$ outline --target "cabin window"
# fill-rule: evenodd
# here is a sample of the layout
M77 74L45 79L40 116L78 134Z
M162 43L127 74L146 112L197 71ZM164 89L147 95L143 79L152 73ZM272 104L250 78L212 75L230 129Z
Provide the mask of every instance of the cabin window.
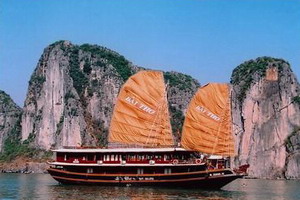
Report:
M65 154L64 157L64 161L67 161L67 154Z
M164 170L164 174L170 174L171 172L171 168L165 168Z
M144 169L142 168L138 168L137 170L137 174L143 174L144 173Z
M119 160L119 156L117 154L115 157L115 161L118 161Z
M102 160L102 155L96 155L96 160Z
M168 160L167 159L167 155L164 155L164 161Z
M225 168L229 168L230 166L229 160L225 160Z
M94 160L94 156L93 155L89 155L88 153L87 158L88 161L93 161Z
M87 173L93 173L93 168L87 168Z
M115 159L114 155L111 155L111 161L115 161Z
M134 159L134 155L130 155L129 158L130 161L133 161Z

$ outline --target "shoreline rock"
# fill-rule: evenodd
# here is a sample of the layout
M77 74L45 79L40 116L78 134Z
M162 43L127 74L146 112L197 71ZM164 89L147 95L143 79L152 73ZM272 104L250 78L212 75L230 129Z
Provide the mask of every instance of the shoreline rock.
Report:
M49 166L46 161L42 160L44 161L28 160L29 159L19 157L19 158L16 159L8 163L0 163L0 173L22 173L26 174L33 173L48 173L47 170L47 169Z

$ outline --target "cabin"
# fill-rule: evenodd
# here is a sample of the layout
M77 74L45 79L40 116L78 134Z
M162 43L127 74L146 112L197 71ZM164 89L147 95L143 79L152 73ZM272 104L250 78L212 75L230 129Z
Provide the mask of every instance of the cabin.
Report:
M72 172L89 173L112 174L120 173L121 174L165 174L197 171L207 169L205 168L214 169L223 169L228 165L227 160L220 156L211 156L206 158L202 155L193 151L188 151L182 148L126 148L121 149L63 149L53 150L56 154L55 162L52 163L52 167Z
M200 168L203 170L206 166L203 155L196 152L190 151L180 148L157 148L159 149L135 148L130 149L63 149L53 150L56 154L55 162L52 163L53 167L73 172L92 173L108 173L137 174L176 173L190 171L196 171ZM190 165L189 169L185 169L187 165Z

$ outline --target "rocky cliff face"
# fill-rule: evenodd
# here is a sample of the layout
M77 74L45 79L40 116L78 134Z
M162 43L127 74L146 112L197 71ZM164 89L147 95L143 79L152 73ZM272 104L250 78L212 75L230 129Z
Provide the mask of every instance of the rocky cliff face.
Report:
M296 133L300 126L300 107L296 100L297 100L300 93L300 87L288 63L280 59L276 59L265 57L246 62L237 67L233 72L231 82L233 85L233 119L236 142L237 155L235 159L235 164L238 165L249 163L250 167L248 171L251 177L264 178L282 178L286 176L288 178L299 177L300 166L298 148L294 149L288 146L296 147L299 142L299 137Z
M3 150L4 144L6 140L10 137L14 137L16 140L20 135L20 131L19 133L20 127L20 119L22 111L22 109L14 103L10 96L3 91L0 90L0 152L4 151Z
M142 68L135 66L117 53L106 48L94 45L85 44L80 46L74 45L67 41L59 41L46 48L29 82L29 86L22 117L22 139L32 141L36 147L47 150L52 147L73 146L87 145L88 146L101 146L106 145L106 141L110 120L116 97L123 83L133 74L142 69ZM165 79L171 83L168 91L170 98L171 113L175 118L174 124L179 121L179 130L181 127L183 116L183 112L193 94L199 85L197 81L188 76L179 73L171 72L165 74Z

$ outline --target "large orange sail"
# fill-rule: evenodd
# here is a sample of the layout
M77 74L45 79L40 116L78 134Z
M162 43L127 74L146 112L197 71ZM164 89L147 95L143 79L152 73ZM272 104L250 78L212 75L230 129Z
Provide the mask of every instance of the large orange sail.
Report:
M114 110L111 122L109 134L108 142L127 144L132 144L153 147L173 146L173 142L166 95L166 90L163 75L163 73L158 71L141 71L130 77L121 89Z
M188 107L183 128L181 143L184 148L191 150L199 151L204 153L216 155L230 156L234 156L234 148L231 122L230 89L228 84L223 84L211 83L200 88L194 96Z

